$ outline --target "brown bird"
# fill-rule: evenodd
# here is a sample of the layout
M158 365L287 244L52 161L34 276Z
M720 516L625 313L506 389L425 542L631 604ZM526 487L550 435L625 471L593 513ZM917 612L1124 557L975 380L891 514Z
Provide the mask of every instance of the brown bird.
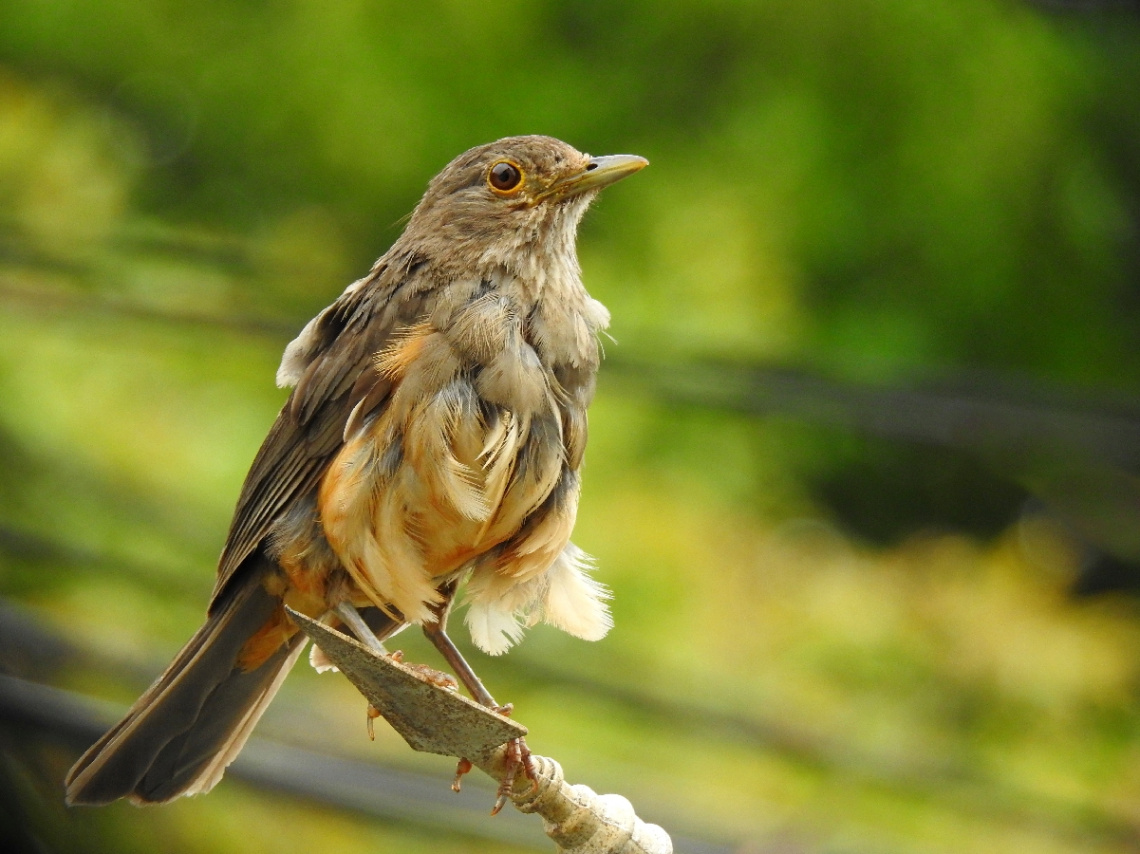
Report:
M590 403L600 356L597 335L608 326L609 312L583 288L575 247L577 225L598 190L646 166L647 160L633 156L590 157L550 137L524 135L474 148L455 159L432 181L401 236L370 270L308 324L286 350L276 379L293 389L248 473L222 554L206 622L125 717L82 756L66 777L68 802L98 805L125 797L138 804L158 803L211 789L238 753L302 649L304 640L283 606L347 627L374 646L408 624L419 624L478 701L495 703L444 632L457 587L465 581L466 622L477 647L500 655L540 619L583 639L599 639L611 625L605 588L589 577L590 558L569 541L575 519Z

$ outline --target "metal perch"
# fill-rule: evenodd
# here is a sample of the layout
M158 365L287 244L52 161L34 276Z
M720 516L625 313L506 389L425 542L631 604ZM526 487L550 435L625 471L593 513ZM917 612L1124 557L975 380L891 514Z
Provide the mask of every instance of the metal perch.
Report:
M289 615L414 750L465 758L500 783L506 774L506 743L527 733L526 727L434 682L415 669L377 653L352 638L290 609ZM550 758L533 755L536 784L521 774L515 782L511 797L519 811L541 815L546 833L564 854L672 854L672 842L663 828L639 820L628 800L618 795L598 795L586 786L567 784L561 766Z

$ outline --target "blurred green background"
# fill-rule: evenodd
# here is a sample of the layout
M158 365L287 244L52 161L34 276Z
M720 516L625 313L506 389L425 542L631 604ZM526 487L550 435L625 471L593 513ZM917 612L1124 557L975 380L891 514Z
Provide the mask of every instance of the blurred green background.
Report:
M1136 3L1005 0L829 0L522 2L0 0L0 671L127 704L198 625L212 586L213 568L244 473L284 397L272 380L283 344L393 241L428 179L461 150L508 134L548 133L596 154L640 153L652 168L606 193L584 223L579 248L588 287L614 314L592 427L576 542L599 559L599 577L614 589L615 630L593 645L539 627L505 659L471 658L497 696L513 701L536 751L562 760L570 780L625 795L695 852L1140 852L1140 20ZM487 789L449 793L451 762L412 754L386 727L366 741L363 702L338 675L293 674L257 733L318 752L427 775L443 806L415 797L379 816L274 790L233 773L211 795L156 809L65 810L60 779L87 739L48 714L7 714L0 730L0 831L8 851L74 852L532 851L482 816L465 828L446 816L451 803L489 809ZM411 660L436 660L411 631L400 637ZM353 784L362 803L392 795ZM312 776L300 759L283 777Z

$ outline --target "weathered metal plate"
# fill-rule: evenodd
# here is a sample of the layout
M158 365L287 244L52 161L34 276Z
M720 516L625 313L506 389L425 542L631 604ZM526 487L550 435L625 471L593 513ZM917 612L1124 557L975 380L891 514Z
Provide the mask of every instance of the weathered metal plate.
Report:
M453 691L433 683L410 667L380 655L356 640L302 614L287 608L289 616L329 658L413 749L461 758L478 759L510 740L527 735L526 727Z

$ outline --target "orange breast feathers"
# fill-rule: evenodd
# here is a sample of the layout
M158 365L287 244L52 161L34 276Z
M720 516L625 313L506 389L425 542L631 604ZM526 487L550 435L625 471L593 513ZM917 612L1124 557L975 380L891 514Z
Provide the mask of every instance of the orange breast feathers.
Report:
M431 605L440 601L439 583L468 568L496 574L505 582L524 583L547 569L567 546L574 512L540 512L566 472L558 406L533 351L497 355L498 374L484 377L491 368L475 363L430 323L414 325L375 358L378 375L393 386L384 408L370 419L366 418L333 460L320 485L318 506L323 532L334 552L366 597L381 609L397 609L409 622L432 620ZM517 400L503 399L501 388L518 388ZM514 370L513 382L503 382L502 370ZM539 383L544 393L533 393Z

